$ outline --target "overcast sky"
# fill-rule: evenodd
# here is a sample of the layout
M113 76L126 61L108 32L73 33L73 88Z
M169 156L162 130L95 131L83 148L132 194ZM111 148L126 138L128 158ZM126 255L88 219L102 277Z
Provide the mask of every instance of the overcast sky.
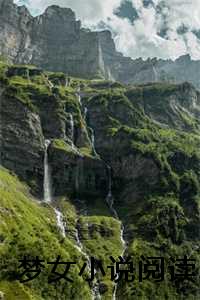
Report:
M200 37L200 0L32 0L15 0L14 2L20 4L25 3L34 15L42 13L47 6L53 4L72 8L76 12L77 18L81 19L84 26L98 26L99 22L103 21L106 27L110 28L113 33L118 50L125 54L134 58L141 57L145 58L150 57L170 58L174 59L182 55L189 53L193 59L200 59L200 40L197 38ZM115 14L116 11L124 1L131 2L133 9L136 13L138 17L133 20L126 18L126 9L122 17ZM129 18L130 16L130 8L129 11Z

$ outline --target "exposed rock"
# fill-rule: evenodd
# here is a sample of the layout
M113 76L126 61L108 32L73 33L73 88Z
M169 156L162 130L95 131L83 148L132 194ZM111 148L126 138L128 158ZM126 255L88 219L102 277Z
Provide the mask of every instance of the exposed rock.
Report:
M15 172L23 179L28 181L32 187L37 189L37 183L41 187L40 183L43 175L43 163L44 141L40 119L38 115L30 110L31 109L14 96L8 94L6 89L1 93L0 100L1 104L0 108L1 120L1 131L2 131L0 144L1 148L1 164Z
M87 196L97 196L102 193L105 197L105 192L104 188L106 185L107 176L106 173L105 163L98 159L94 157L88 157L83 155L75 149L70 145L65 144L63 148L60 148L53 144L50 150L49 154L52 171L52 175L53 181L54 195L59 196L67 193L78 197L80 194L82 197Z
M81 22L76 20L75 14L70 8L61 8L55 5L48 7L43 14L35 18L31 16L25 6L17 7L12 0L1 0L0 5L0 54L6 57L11 61L17 63L25 63L34 64L45 69L55 71L61 71L69 75L87 78L102 77L111 80L116 80L121 82L134 84L163 81L179 83L185 81L193 83L195 87L200 88L200 61L192 61L190 57L186 55L179 58L175 61L167 60L148 59L144 61L141 58L134 60L129 57L125 57L120 53L116 51L115 44L109 31L95 32L81 28ZM62 80L62 84L65 84L65 80Z
M127 93L128 98L134 103L137 102L143 109L145 113L154 120L159 125L163 127L169 127L179 129L189 130L193 129L198 126L198 121L195 125L195 118L197 121L200 116L200 96L199 91L196 90L193 85L186 82L178 85L172 84L167 84L163 90L164 85L159 83L149 84L130 89Z

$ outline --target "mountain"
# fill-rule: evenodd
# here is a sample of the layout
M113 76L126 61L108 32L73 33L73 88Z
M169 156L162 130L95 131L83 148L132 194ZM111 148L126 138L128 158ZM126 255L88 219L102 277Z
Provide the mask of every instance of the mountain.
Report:
M181 259L185 255L196 260L196 268L199 268L200 230L200 192L199 188L200 176L200 140L199 136L200 94L191 84L155 83L128 86L113 81L79 79L60 73L45 71L32 65L14 65L2 60L0 66L0 119L1 123L0 148L1 158L0 183L0 298L6 300L14 300L79 299L90 300L94 294L96 300L101 294L101 299L140 299L199 299L200 292L198 271L191 280L179 277L171 282L169 268L173 263L170 258ZM165 280L158 283L152 276L139 282L137 270L134 283L123 279L115 285L109 276L113 263L109 256L116 258L120 255L127 258L130 254L135 266L143 262L142 257L163 257L165 261ZM62 260L76 262L69 275L73 283L62 280L57 285L48 283L53 278L50 270L47 266L39 277L27 283L20 283L18 279L20 271L18 261L25 256L33 258L38 256L46 262L55 261L58 255L62 255ZM90 256L94 257L97 262L102 261L107 275L103 276L97 267L96 282L86 281L89 271L84 276L77 276L84 264L88 262ZM51 202L44 199L51 194Z
M200 298L199 274L200 260L200 120L199 61L193 62L189 56L183 56L175 61L154 59L143 60L139 58L135 60L124 56L116 51L110 31L95 32L82 28L71 9L51 6L39 17L32 17L26 8L16 6L12 0L0 0L0 218L0 300L63 300L78 299L90 300L153 299L196 300ZM120 256L133 262L120 267L121 275L115 276L115 268ZM131 6L126 3L118 13L122 18ZM42 260L41 272L34 268L33 261ZM55 269L55 263L59 258L64 264ZM64 268L71 262L67 275ZM126 274L128 266L130 270L128 280ZM29 268L27 272L23 272L24 265ZM57 278L64 273L67 278ZM34 274L39 276L29 280Z
M124 57L121 53L117 52L111 33L107 30L98 32L93 32L87 29L81 27L81 22L76 20L74 12L68 8L61 8L55 5L48 7L44 14L33 18L25 6L17 7L12 0L0 0L0 54L5 57L11 62L18 64L33 64L46 70L53 71L60 71L72 76L91 79L94 78L104 78L130 84L146 83L151 82L164 81L178 83L187 81L193 84L196 88L200 89L200 61L194 61L187 55L179 58L175 61L170 60L166 60L149 59L145 61L140 58L134 60L128 57ZM130 9L130 2L126 1L120 10L115 12L123 17ZM146 5L149 5L147 0Z

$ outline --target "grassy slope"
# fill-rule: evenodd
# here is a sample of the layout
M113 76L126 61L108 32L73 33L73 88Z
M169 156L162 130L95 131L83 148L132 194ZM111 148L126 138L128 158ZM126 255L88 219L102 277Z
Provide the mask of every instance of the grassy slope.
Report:
M1 271L0 276L0 291L5 292L5 300L20 300L31 299L35 300L44 299L52 299L56 296L59 299L90 299L91 295L88 285L78 274L79 270L86 261L85 256L78 251L74 237L77 215L75 208L69 201L60 201L59 205L62 210L65 217L67 232L67 238L63 239L58 230L53 209L47 205L43 205L31 197L26 186L20 183L16 177L1 167L0 172L0 242L0 267ZM105 269L107 264L110 264L109 255L117 256L121 254L120 229L120 223L112 218L99 216L94 217L81 217L80 221L84 250L90 255L103 260ZM46 261L53 261L60 254L63 260L77 262L77 266L72 271L71 276L75 283L66 284L63 280L57 286L48 283L49 270L41 274L39 278L27 284L23 285L16 281L17 272L19 263L17 262L25 255L34 257L38 256ZM107 275L104 279L99 280L107 286L107 291L102 299L110 299L112 292L112 285ZM89 236L86 224L94 225L93 235ZM109 235L107 240L98 232L103 228Z
M154 94L164 107L163 95L170 93L177 89L176 85L159 84L149 88L140 87L131 95L125 93L125 89L121 87L111 89L106 86L100 89L97 85L92 85L86 81L81 82L85 87L85 92L91 93L86 101L88 106L99 107L105 120L102 132L105 139L110 139L115 147L111 149L111 144L107 143L108 147L105 152L112 153L114 157L117 148L121 156L135 153L154 160L161 170L161 177L158 189L138 203L132 202L125 208L121 208L120 214L128 223L129 228L135 239L130 243L128 253L139 258L141 254L152 255L175 256L185 254L191 255L197 242L193 230L196 225L194 215L198 213L199 199L199 175L198 167L200 158L199 151L200 140L195 128L193 133L178 131L173 128L161 128L144 115L138 107L140 95L148 92L153 102ZM3 218L0 229L6 238L0 246L0 254L3 258L1 267L4 271L1 275L3 281L0 286L0 290L6 290L13 291L7 286L13 279L10 275L11 271L3 263L4 257L13 263L13 270L18 256L33 249L34 255L41 252L43 257L50 258L53 253L63 253L63 257L80 256L73 244L74 240L73 235L69 234L69 239L63 241L56 228L55 217L51 208L42 206L30 200L30 196L19 183L2 170L2 179L9 187L6 192L4 187ZM108 254L117 255L122 252L119 237L119 223L110 218L99 216L99 210L103 216L109 215L104 206L97 207L95 203L91 210L90 217L81 217L80 222L82 230L84 250L98 258L104 258L108 262ZM118 292L121 298L132 299L133 292L135 299L179 299L181 294L189 299L192 293L197 294L199 290L197 281L192 285L184 286L184 284L171 285L168 281L159 285L147 281L142 285L136 285L137 289L127 284L122 284ZM18 99L28 105L33 109L38 109L31 101L33 96L48 96L50 92L42 76L34 77L31 83L26 79L17 76L10 79L10 86ZM75 117L75 122L79 123L83 122L76 98L74 96L76 85L79 81L74 79L70 88L57 87L61 98ZM29 296L32 292L35 298L53 299L56 290L47 286L47 278L43 278L44 288L40 287L39 280L28 291ZM74 231L77 215L72 204L66 202L62 207L70 233ZM77 288L77 281L73 291L66 288L64 299L72 299L72 293L77 297L89 298L88 287L79 278L82 289ZM107 243L99 232L102 224L108 231L113 233L113 237L107 238ZM54 146L63 151L71 151L61 140L56 140ZM195 208L195 213L190 216L184 204L185 198L189 201L189 209ZM110 299L112 288L107 278L104 279L109 289L104 299ZM26 288L15 283L20 293L28 293L23 289ZM92 235L88 236L88 225L95 227ZM182 195L183 187L188 191L193 190L192 194ZM173 160L175 153L182 157L182 161ZM121 113L121 108L124 109L126 121ZM58 116L63 114L58 105ZM188 231L193 234L190 238L186 237ZM62 295L60 291L62 287L58 287L58 296ZM171 233L165 230L171 226ZM198 260L198 252L193 254ZM159 249L165 245L165 251ZM90 156L90 148L86 151ZM8 205L9 210L4 211ZM120 115L115 115L118 110ZM170 212L171 218L167 218ZM98 96L92 97L93 93ZM99 206L100 201L96 201Z
M21 300L23 299L52 299L57 293L58 299L79 299L82 297L85 299L90 299L90 293L87 284L83 282L82 278L77 276L78 269L83 261L83 257L73 244L67 239L62 239L57 229L55 218L52 208L48 207L44 207L30 197L26 187L20 183L17 178L13 176L3 169L0 170L0 214L1 218L0 227L1 242L0 247L0 267L1 271L0 278L0 288L6 295L6 300L17 299ZM57 287L53 285L48 285L48 272L24 287L15 281L18 264L18 259L20 259L25 255L29 255L33 257L38 256L45 260L53 260L59 255L67 261L75 261L79 264L74 270L71 275L75 282L69 285L62 281ZM13 288L10 289L9 284L11 284Z

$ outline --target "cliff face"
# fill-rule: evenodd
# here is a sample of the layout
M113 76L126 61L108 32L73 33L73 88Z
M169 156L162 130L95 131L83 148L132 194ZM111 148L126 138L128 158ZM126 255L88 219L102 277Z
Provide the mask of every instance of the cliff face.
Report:
M0 16L0 27L1 31L0 38L0 53L15 63L28 63L37 65L48 70L61 71L71 75L84 76L90 77L96 75L103 75L104 70L99 58L99 44L98 33L86 31L80 28L80 21L76 21L74 12L70 9L64 9L57 6L52 6L48 8L43 15L33 18L24 6L18 7L11 1L1 1Z
M2 242L5 259L11 261L13 257L17 260L16 253L22 256L33 248L37 256L42 252L46 258L49 254L48 245L59 239L66 249L63 254L71 257L72 253L77 254L77 233L86 253L104 261L106 265L110 264L109 255L119 256L123 249L122 240L121 219L124 225L123 235L127 243L126 254L136 258L142 255L162 256L167 260L171 256L193 255L199 265L200 212L199 208L200 156L199 123L200 101L199 92L189 83L178 84L157 83L135 86L126 86L119 83L71 78L66 87L68 76L62 73L47 72L30 65L18 66L10 65L0 61L0 114L1 128L0 143L1 165L14 173L30 187L30 192L39 199L43 199L45 170L44 162L45 152L45 140L51 140L47 153L50 170L53 200L50 206L37 202L32 204L31 197L7 171L0 169L0 187L3 194L0 206L0 215L3 220L0 224L0 244ZM137 298L142 294L149 300L149 290L156 300L162 298L186 299L194 295L199 298L199 276L192 283L183 281L172 283L167 281L158 286L149 279L148 285L136 285L133 291L132 285L123 281L117 288L117 299L121 299L123 294L127 294L127 299L132 299L133 292ZM103 277L98 273L99 289L103 299L112 299L113 291L113 284L108 277ZM30 293L42 294L42 299L52 298L55 292L54 288L47 292L48 273L44 277L45 286L41 287L40 278L31 287ZM13 281L10 275L16 266L8 268L3 258L1 267L4 271L0 277L0 289L7 294L6 285ZM63 240L56 227L56 221L51 205L55 205L62 211L66 236ZM57 290L57 296L62 299L72 299L73 287L63 292ZM86 293L85 299L91 299L88 284L81 281L82 288L79 292L75 290L77 295ZM18 227L14 222L20 214L20 223L28 225ZM44 236L45 242L41 242L40 228ZM43 214L44 217L35 222L35 218ZM114 203L109 201L108 195L112 195ZM74 283L77 287L77 278L74 273ZM59 248L55 247L56 252L63 251ZM49 241L46 235L48 231ZM22 285L17 288L23 289Z
M43 15L33 18L28 11L25 6L17 7L12 0L0 0L0 54L6 57L11 61L15 63L23 63L34 64L47 70L60 71L72 76L88 78L100 77L104 78L133 84L162 81L179 83L186 81L193 83L195 87L200 88L200 62L192 61L189 56L184 56L178 59L174 62L170 60L165 61L163 60L149 59L145 61L138 59L134 60L128 57L124 57L121 53L117 52L110 31L94 32L81 28L81 22L77 21L74 13L71 9L54 6L47 8ZM184 71L187 67L187 72Z
M180 73L182 81L184 74L179 71L192 65L188 56L173 63L169 61L151 60L144 62L140 59L134 61L116 52L114 43L108 31L98 33L82 30L71 9L61 9L56 6L48 8L42 17L33 18L24 7L19 8L10 1L0 0L1 14L0 22L1 50L11 61L36 63L37 67L30 65L14 65L0 59L0 172L0 244L1 248L0 271L0 296L15 300L28 299L93 299L91 291L92 284L85 277L77 276L89 256L102 261L106 270L106 277L97 271L97 288L102 300L113 299L114 284L106 267L111 265L110 255L116 258L124 251L124 257L131 256L136 265L142 257L164 257L167 268L171 263L170 258L182 258L186 255L195 259L197 270L200 265L199 251L200 247L200 141L199 137L200 123L200 93L191 83L176 84L161 71L165 63L165 72ZM140 283L136 273L136 281L129 283L122 278L116 290L116 298L139 299L200 299L199 273L190 281L178 279L173 282L169 280L170 274L159 284L151 278ZM50 274L49 270L30 284L20 284L16 273L18 262L24 255L39 256L46 260L55 260L57 255L61 255L64 260L74 259L77 264L70 274L74 283L70 286L63 281L58 285L49 286ZM151 83L128 86L117 82L69 77L71 73L78 76L91 77L95 74L127 82L154 81ZM47 156L52 198L51 203L44 203L43 199ZM55 206L62 214L62 219L58 221ZM64 228L65 236L61 235L60 221ZM162 76L163 83L154 83ZM53 69L69 73L52 72ZM48 139L49 148L44 147ZM181 67L175 69L175 64Z
M50 157L52 165L52 175L54 183L53 191L55 195L61 195L65 192L75 195L78 188L81 193L90 194L101 193L101 187L106 184L106 174L105 163L92 153L92 146L90 138L90 134L87 130L84 119L80 111L78 100L75 89L73 94L69 89L66 95L65 87L59 76L63 79L64 75L50 75L32 67L10 67L7 71L8 79L2 81L0 90L1 116L1 135L0 139L1 151L1 164L7 168L12 170L23 180L28 181L34 192L41 197L43 196L43 180L44 172L43 163L44 159L45 139L50 139L53 141L50 151ZM49 79L47 79L52 77L52 81L57 81L59 85L53 86ZM96 184L97 177L99 184Z

